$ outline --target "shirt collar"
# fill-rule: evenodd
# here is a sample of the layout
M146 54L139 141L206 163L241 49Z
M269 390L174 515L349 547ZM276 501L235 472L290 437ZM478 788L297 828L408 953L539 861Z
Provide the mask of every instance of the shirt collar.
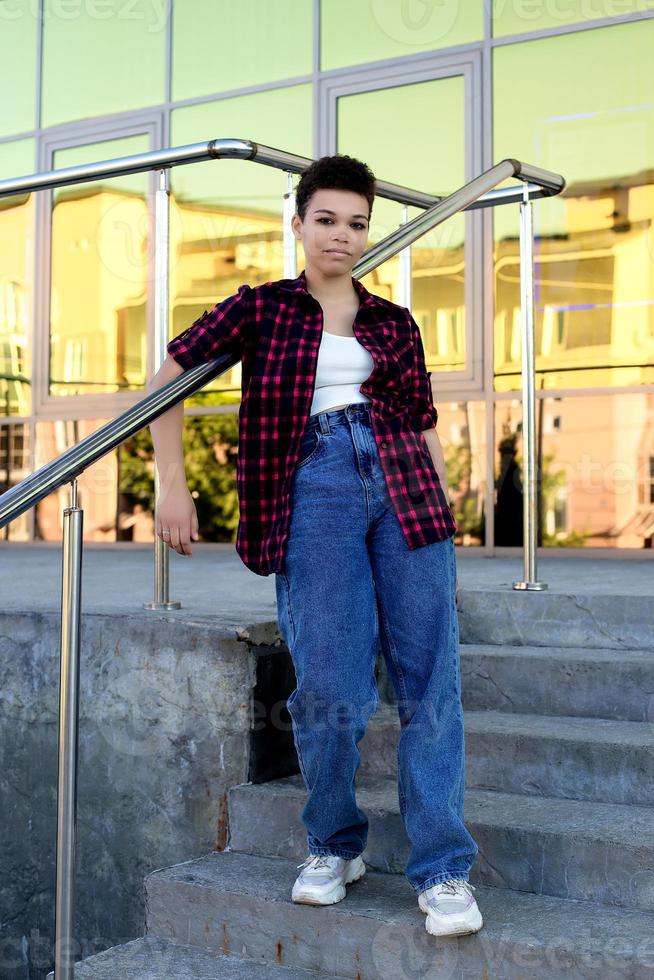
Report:
M309 296L307 287L306 276L306 270L303 269L299 276L294 279L282 279L277 282L278 288L287 291L302 292ZM353 286L360 297L361 306L367 305L368 306L380 305L381 300L373 294L369 292L361 282L354 277L351 277Z

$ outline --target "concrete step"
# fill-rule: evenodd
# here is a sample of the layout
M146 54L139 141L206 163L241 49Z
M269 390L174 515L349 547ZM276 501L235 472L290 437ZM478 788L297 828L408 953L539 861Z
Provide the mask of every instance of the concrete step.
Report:
M74 969L75 980L173 980L259 980L311 980L316 974L303 970L280 967L272 963L264 963L246 960L231 954L225 955L222 949L210 950L182 944L151 935L147 935L133 941L110 948L76 963ZM49 972L45 980L54 980L54 972Z
M465 821L480 851L469 876L473 883L611 905L654 911L654 808L521 795L477 789L466 792ZM300 817L307 795L300 775L256 785L249 783L231 788L229 796L229 847L235 851L301 860L307 855L306 835ZM392 778L357 776L357 801L370 820L369 836L364 858L373 870L403 873L410 850L399 808L396 780ZM433 828L436 843L438 827Z
M555 646L516 646L467 643L460 645L463 705L471 709L495 709L510 712L587 717L650 723L654 720L654 641L652 650L620 650ZM395 700L390 683L382 683L380 677L380 691L389 695L386 700Z
M327 908L292 904L289 894L298 871L294 861L225 851L154 872L145 879L148 933L176 942L190 943L218 953L227 948L252 961L305 969L324 975L363 980L406 980L407 976L433 980L479 980L484 977L496 980L592 980L652 980L654 914L615 908L601 908L588 903L526 894L479 885L475 893L485 924L478 933L455 940L427 935L415 893L404 876L369 872L349 888L345 900Z
M549 582L550 588L541 592L521 592L512 588L512 581L507 580L494 586L459 587L457 595L461 643L487 643L498 645L522 645L654 650L654 630L651 589L647 583L640 594L630 593L617 582L606 580L591 592L583 582L577 587L571 584L564 592ZM648 584L652 576L651 560L642 563L641 575ZM600 562L597 575L602 575Z
M573 647L491 645L486 644L461 644L462 702L467 711L493 710L508 713L568 717L594 718L651 724L654 719L654 650L585 649ZM290 721L285 705L296 684L292 660L286 646L274 647L261 643L254 646L256 682L253 694L256 710L256 724L252 727L247 778L255 782L263 782L299 772ZM375 666L381 704L395 704L396 696L381 651Z
M646 723L570 717L551 717L513 712L464 710L466 757L466 787L507 792L605 802L654 806L654 728ZM361 773L367 775L395 776L397 772L397 747L400 729L397 706L382 703L369 722L367 730L359 745L361 756Z

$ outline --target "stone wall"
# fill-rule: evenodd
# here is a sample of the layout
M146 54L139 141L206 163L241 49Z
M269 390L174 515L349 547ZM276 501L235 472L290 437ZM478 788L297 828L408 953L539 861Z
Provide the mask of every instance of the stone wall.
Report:
M256 667L245 638L209 622L188 622L164 614L106 615L87 613L82 615L81 642L76 867L76 958L141 935L144 930L143 876L152 871L223 848L227 842L227 789L248 779L251 699ZM8 613L0 614L0 814L0 978L7 980L42 978L53 965L60 614Z

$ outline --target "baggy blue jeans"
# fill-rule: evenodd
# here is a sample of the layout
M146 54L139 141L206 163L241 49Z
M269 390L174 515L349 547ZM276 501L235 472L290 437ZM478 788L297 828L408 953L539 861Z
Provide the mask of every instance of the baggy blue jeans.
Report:
M311 854L334 854L350 860L365 850L369 822L355 799L355 776L360 763L358 744L380 702L374 672L380 644L396 695L400 724L398 751L398 794L400 810L411 848L405 874L417 893L451 877L467 879L479 849L464 823L464 732L460 685L459 632L456 605L456 563L453 537L409 550L390 499L372 429L369 403L352 403L346 407L311 415L304 433L292 489L292 514L284 563L275 580L279 629L293 660L297 686L286 702L307 797L302 815Z

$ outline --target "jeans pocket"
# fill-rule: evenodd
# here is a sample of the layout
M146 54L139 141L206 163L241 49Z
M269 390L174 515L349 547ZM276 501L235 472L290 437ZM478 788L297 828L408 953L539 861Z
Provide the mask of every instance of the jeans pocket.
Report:
M296 464L296 469L307 465L317 454L321 446L322 437L321 433L317 428L306 430L301 438L298 460Z

